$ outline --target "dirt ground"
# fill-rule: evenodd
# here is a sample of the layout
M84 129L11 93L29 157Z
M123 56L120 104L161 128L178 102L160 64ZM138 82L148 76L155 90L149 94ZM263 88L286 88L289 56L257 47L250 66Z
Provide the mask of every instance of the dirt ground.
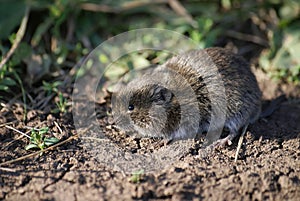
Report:
M28 109L26 126L35 127L48 126L61 140L72 139L50 151L7 164L2 163L33 153L24 149L29 140L6 126L10 126L23 132L29 131L22 120L24 112L22 105L15 102L2 108L0 114L0 185L0 200L62 200L66 201L85 200L222 200L286 200L293 201L300 200L300 89L284 84L279 85L269 79L261 72L257 71L256 74L263 92L265 100L270 100L281 94L286 94L289 98L269 118L259 120L254 124L250 126L243 143L238 162L233 162L238 139L230 146L216 150L206 155L201 155L200 142L194 141L186 152L169 164L150 172L146 171L134 176L104 163L100 159L106 157L104 153L96 150L103 150L103 147L93 146L94 155L87 148L83 138L71 138L77 133L72 121L72 113L53 115L47 110L43 111ZM148 139L138 140L118 132L108 125L106 103L97 105L97 110L98 121L105 134L119 149L132 154L152 153L159 149L163 149L156 140Z

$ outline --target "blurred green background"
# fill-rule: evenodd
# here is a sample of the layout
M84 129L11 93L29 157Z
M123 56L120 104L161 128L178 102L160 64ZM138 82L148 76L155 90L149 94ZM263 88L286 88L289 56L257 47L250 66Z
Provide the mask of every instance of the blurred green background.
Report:
M199 48L214 46L228 47L235 50L271 77L284 82L299 84L300 77L300 0L294 0L211 0L186 0L182 1L168 0L112 0L0 0L0 52L1 56L0 75L0 98L5 102L21 93L25 102L27 94L33 93L32 90L41 86L49 93L57 93L57 88L67 76L71 77L70 84L75 79L74 66L78 65L82 58L102 42L115 35L130 30L149 27L169 29L188 36L199 44ZM138 66L159 63L166 58L163 54L148 52L141 53L137 52L124 59L120 63L120 69L115 71L117 75L122 74L128 68L134 68ZM116 74L108 74L108 78L114 76Z

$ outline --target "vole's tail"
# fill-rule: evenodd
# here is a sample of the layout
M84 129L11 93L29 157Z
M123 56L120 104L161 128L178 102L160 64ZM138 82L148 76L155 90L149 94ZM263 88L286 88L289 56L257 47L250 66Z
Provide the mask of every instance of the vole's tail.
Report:
M286 96L284 95L282 95L273 100L264 108L263 109L260 115L260 118L265 118L269 116L275 111L279 108L282 103L287 100Z

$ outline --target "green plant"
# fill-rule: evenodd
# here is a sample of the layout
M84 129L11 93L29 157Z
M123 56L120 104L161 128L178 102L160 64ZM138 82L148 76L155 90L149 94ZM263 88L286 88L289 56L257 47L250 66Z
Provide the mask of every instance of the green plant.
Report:
M67 111L67 107L68 109L69 104L66 98L62 96L64 95L63 94L59 92L58 94L59 98L59 100L57 103L56 101L57 109L52 111L55 113L59 112L63 113L66 113Z
M135 183L139 183L141 180L144 173L144 170L142 169L137 171L136 171L132 173L132 175L129 179L129 181Z
M48 97L51 93L58 93L56 94L60 93L58 91L58 86L62 85L62 82L60 81L56 81L51 83L43 80L43 89L48 92L47 93Z
M8 72L7 68L5 66L2 70L1 68L0 75L0 90L3 91L8 92L10 88L10 87L15 86L17 85L16 81L10 77L7 76Z
M14 94L13 90L10 89L13 87L19 87L21 90L24 106L24 112L23 119L25 122L27 112L26 97L26 95L22 80L19 76L17 72L12 68L7 68L7 66L4 66L0 71L0 91L2 91L8 93L12 93ZM4 98L0 96L1 99Z
M283 80L297 84L300 82L300 39L299 26L300 3L295 0L289 0L281 3L281 6L276 17L278 22L275 25L273 29L269 30L268 34L270 43L270 48L266 49L261 55L259 61L261 67L273 78L277 80Z
M54 113L62 112L63 113L67 112L67 109L70 104L69 103L66 98L65 98L61 92L59 92L58 87L58 86L62 85L62 82L60 81L56 81L52 83L51 83L44 81L43 82L43 89L48 92L47 93L48 96L53 93L57 95L59 99L56 102L56 104L57 108L51 111Z
M43 149L52 145L58 142L59 140L59 139L55 137L51 137L49 138L44 136L49 130L49 128L47 127L43 127L43 128L36 130L38 129L32 129L30 137L30 144L28 144L25 148L26 150L38 148L38 149L43 150Z

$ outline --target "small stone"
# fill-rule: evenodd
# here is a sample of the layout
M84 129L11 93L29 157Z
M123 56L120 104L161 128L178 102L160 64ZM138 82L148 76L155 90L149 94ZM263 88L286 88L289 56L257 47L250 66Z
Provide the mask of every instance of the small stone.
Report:
M280 176L280 178L278 180L278 182L282 187L286 186L290 186L289 185L290 180L288 176L284 175Z
M76 174L72 171L71 171L67 173L66 173L64 177L65 180L70 181L75 181Z

